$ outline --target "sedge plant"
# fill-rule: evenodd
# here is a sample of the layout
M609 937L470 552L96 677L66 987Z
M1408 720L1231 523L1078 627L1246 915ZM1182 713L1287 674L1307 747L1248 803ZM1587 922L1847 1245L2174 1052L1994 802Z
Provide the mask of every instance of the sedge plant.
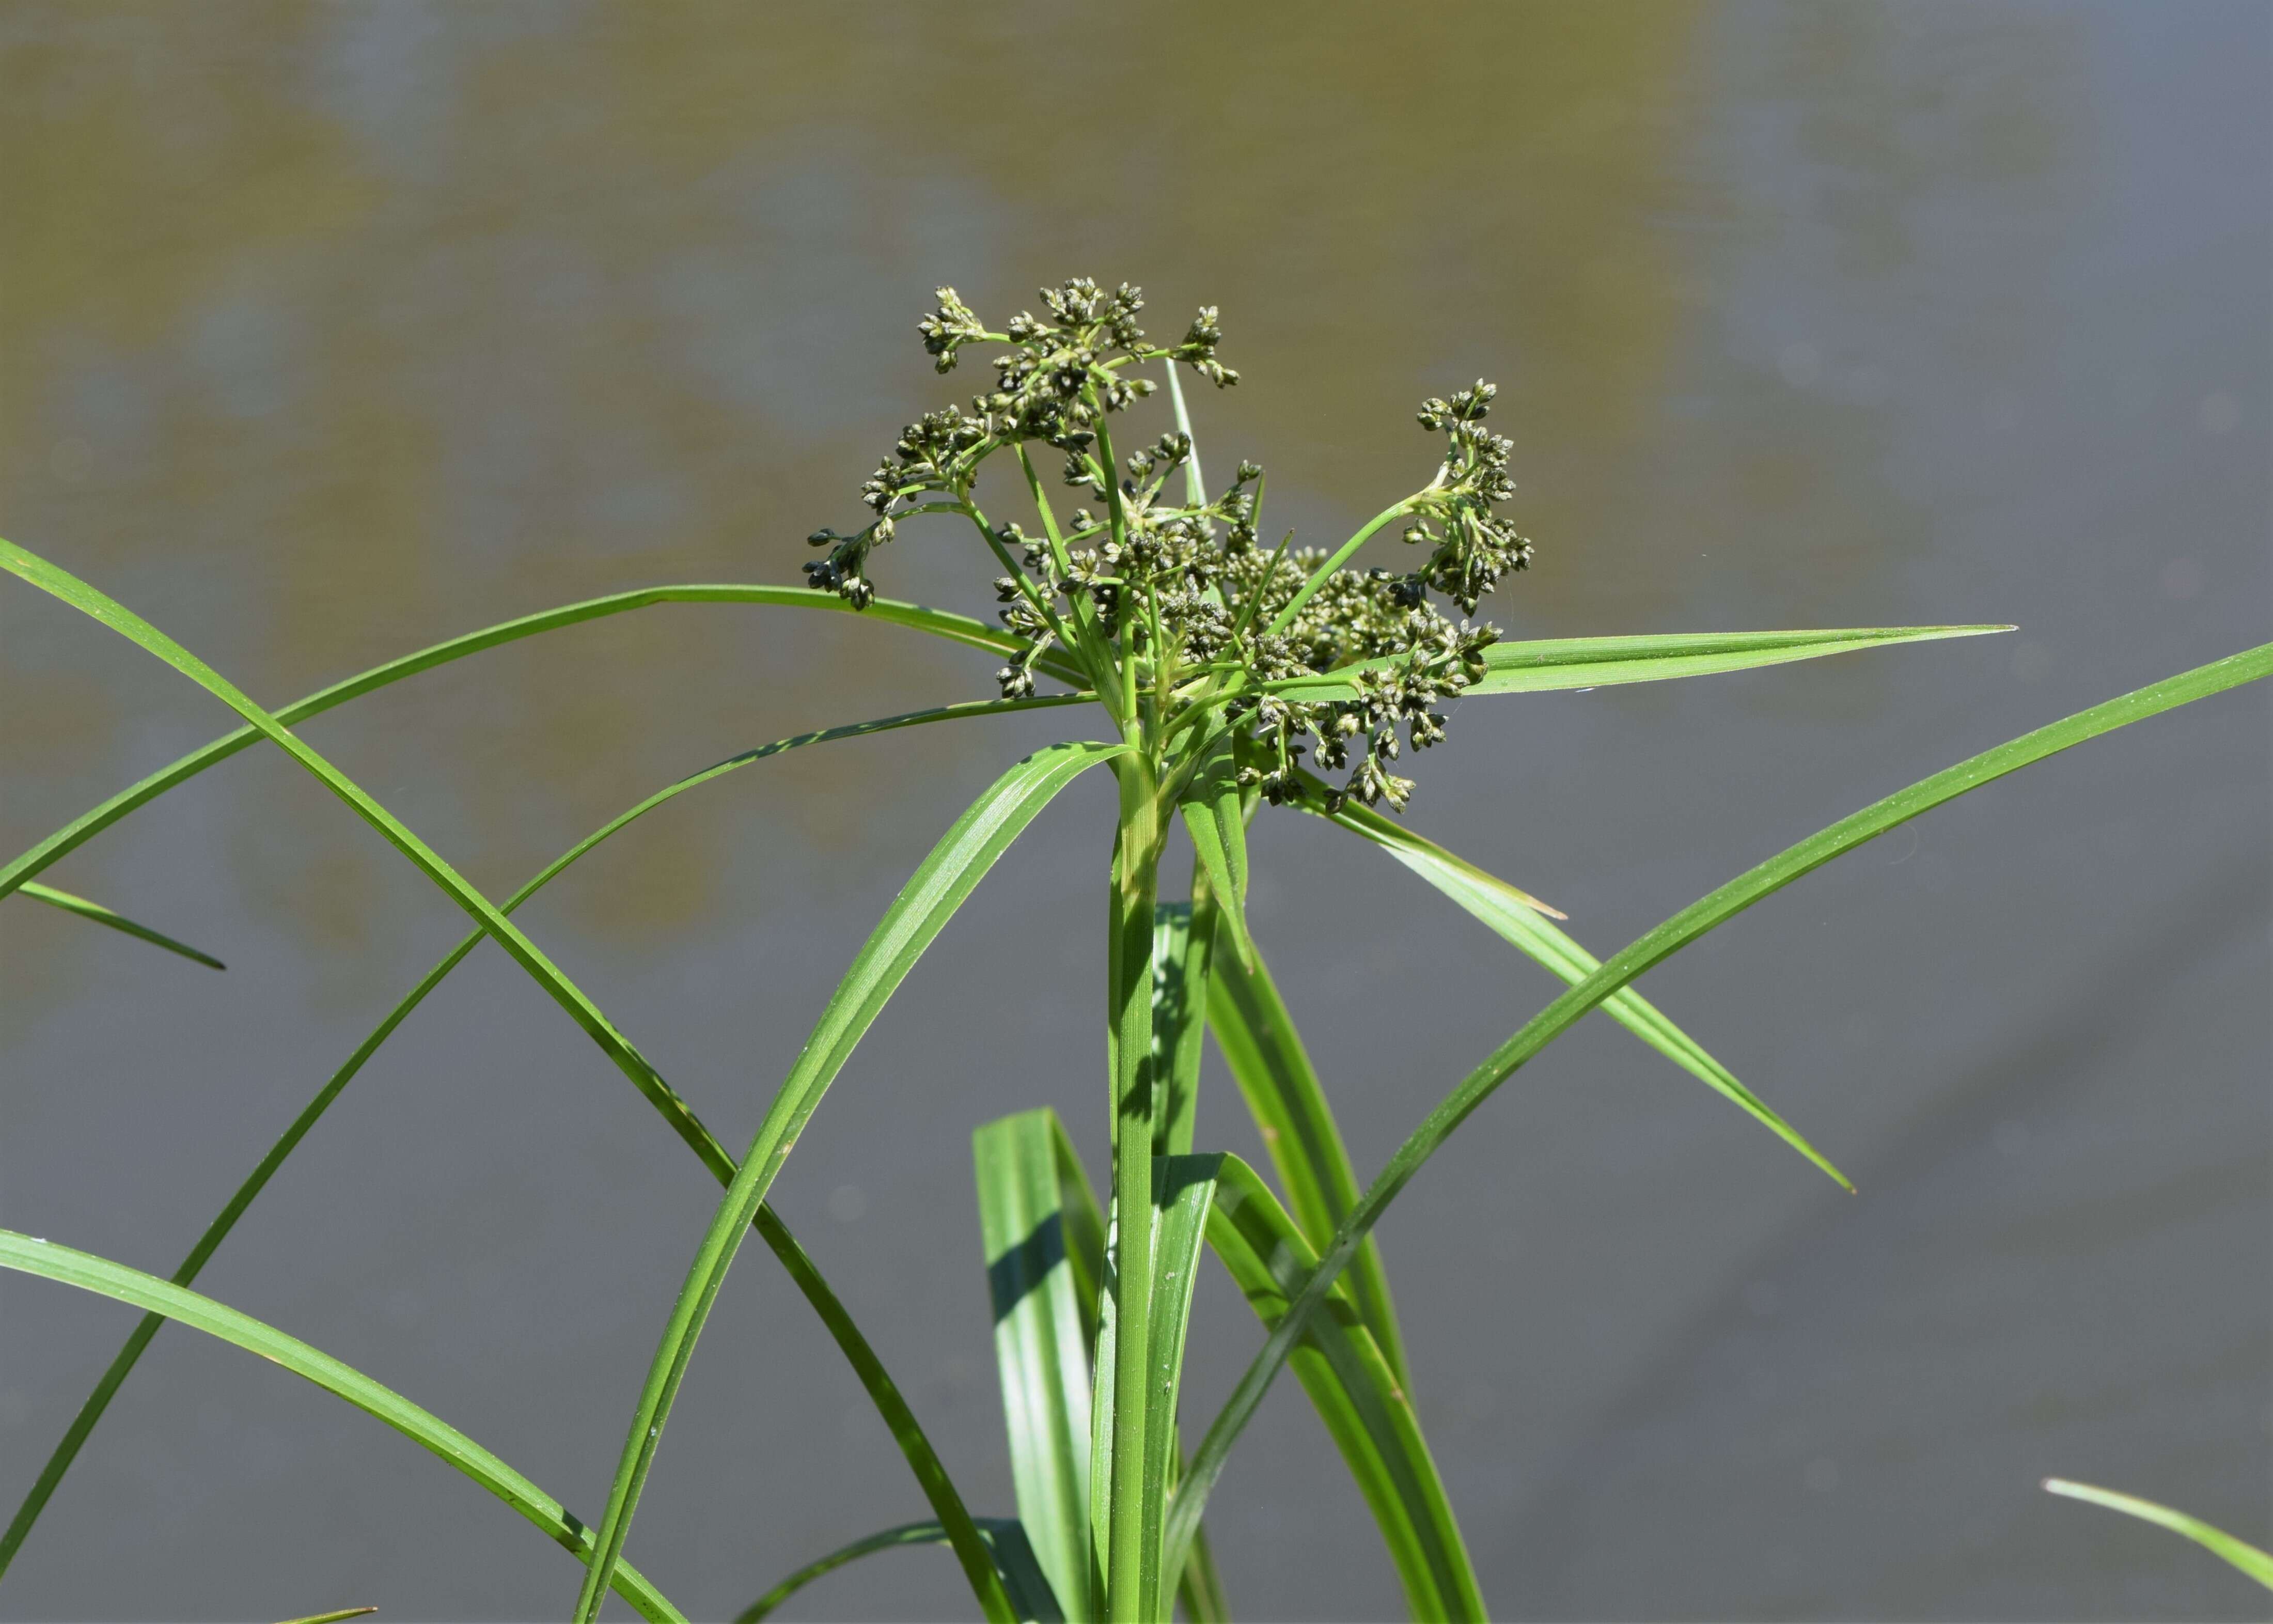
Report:
M1407 826L1409 756L1443 742L1454 701L1695 676L2010 628L1981 624L1509 641L1472 616L1534 553L1508 516L1512 446L1487 425L1495 390L1482 381L1422 405L1425 477L1331 549L1268 539L1264 470L1249 462L1211 485L1183 406L1182 380L1234 386L1212 307L1167 344L1147 338L1138 290L1076 279L1042 291L1043 310L991 328L949 289L919 329L939 372L982 347L992 386L911 423L862 488L859 526L816 531L805 585L664 585L566 605L434 644L270 712L135 612L41 556L0 541L0 567L116 630L235 710L244 725L111 797L0 868L0 897L15 891L220 968L210 956L35 877L100 832L206 769L265 740L313 775L469 915L472 930L390 1011L279 1137L167 1281L50 1241L0 1229L0 1265L116 1298L144 1311L0 1535L0 1577L158 1328L171 1319L271 1358L399 1430L499 1497L582 1564L573 1617L592 1620L611 1592L649 1620L684 1616L626 1556L635 1513L707 1318L746 1235L759 1234L850 1363L927 1499L931 1519L861 1536L784 1578L741 1615L754 1620L849 1560L917 1543L949 1546L980 1613L997 1621L1229 1618L1203 1517L1243 1427L1278 1373L1291 1367L1371 1511L1414 1618L1482 1619L1486 1603L1423 1433L1375 1225L1459 1124L1549 1042L1598 1009L1844 1184L1837 1168L1630 983L1653 966L1812 868L1956 796L2102 733L2273 673L2273 644L2228 657L2038 729L1891 794L1751 868L1602 960L1560 928L1563 914ZM634 1398L618 1468L590 1523L453 1425L319 1350L191 1289L238 1220L382 1043L484 938L493 940L577 1022L724 1188ZM995 861L1065 785L1100 767L1117 785L1113 827L1097 833L1106 871L1104 1051L1111 1177L1101 1194L1047 1103L975 1129L977 1199L1016 1504L976 1516L874 1349L767 1199L807 1122L899 982ZM573 864L666 801L784 752L851 737L1040 709L1066 710L1074 736L1013 763L941 836L856 956L739 1157L510 916ZM656 792L594 831L496 902L293 731L293 724L420 672L531 635L666 602L847 613L996 655L998 694L822 729L740 753ZM1315 1065L1246 920L1251 820L1309 815L1386 853L1567 985L1445 1094L1369 1182L1360 1182ZM1220 1412L1189 1431L1179 1402L1184 1339L1204 1252L1227 1271L1257 1318L1257 1351ZM882 548L926 528L992 574L996 624L878 596ZM1194 1144L1202 1051L1210 1034L1267 1148L1268 1171ZM1162 862L1179 824L1196 854L1189 879L1163 896ZM1357 563L1360 548L1395 525L1404 568Z

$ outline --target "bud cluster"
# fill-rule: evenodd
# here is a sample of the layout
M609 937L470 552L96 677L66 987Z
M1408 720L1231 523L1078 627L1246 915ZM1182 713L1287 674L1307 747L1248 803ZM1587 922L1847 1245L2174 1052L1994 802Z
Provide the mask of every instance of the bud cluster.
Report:
M972 343L999 343L994 389L911 424L860 491L873 520L850 535L824 528L809 539L829 553L804 568L810 583L862 607L873 599L868 556L912 512L959 512L978 525L1009 572L994 582L1003 622L1025 646L996 676L1006 698L1032 694L1036 660L1055 645L1088 667L1100 691L1116 682L1145 695L1162 739L1207 735L1214 724L1178 730L1176 718L1215 710L1229 724L1242 782L1276 803L1302 794L1301 757L1349 776L1334 795L1403 807L1413 785L1389 771L1405 748L1425 748L1444 737L1440 705L1480 677L1495 628L1452 621L1429 601L1433 590L1470 613L1504 573L1527 567L1532 545L1493 510L1512 492L1508 442L1481 426L1496 390L1485 382L1422 406L1422 426L1446 435L1444 462L1433 480L1405 502L1407 542L1430 548L1412 572L1337 568L1320 576L1330 555L1317 549L1263 549L1256 533L1264 470L1242 461L1229 488L1209 499L1186 473L1186 501L1168 500L1164 489L1195 457L1189 433L1174 430L1113 463L1108 419L1156 388L1129 369L1148 360L1182 364L1221 387L1239 379L1216 355L1222 333L1214 306L1202 309L1177 344L1152 346L1136 321L1142 292L1076 278L1040 292L1046 317L1023 312L994 332L949 288L918 329L941 373ZM971 500L979 465L992 453L1035 441L1063 454L1062 480L1089 503L1043 538L985 518ZM1351 667L1347 697L1303 698L1302 682Z

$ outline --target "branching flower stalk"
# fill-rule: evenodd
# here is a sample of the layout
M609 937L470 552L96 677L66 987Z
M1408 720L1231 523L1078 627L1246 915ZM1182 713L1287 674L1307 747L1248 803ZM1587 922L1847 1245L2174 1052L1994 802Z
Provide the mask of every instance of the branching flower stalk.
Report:
M873 517L856 531L816 530L807 582L861 608L874 600L874 557L907 520L926 514L961 515L1002 569L993 583L1002 623L1024 647L995 674L1006 700L1034 694L1037 660L1054 648L1077 661L1130 750L1112 762L1121 789L1110 891L1107 1041L1114 1139L1113 1371L1099 1371L1100 1410L1108 1406L1104 1613L1120 1620L1155 1608L1159 1507L1133 1433L1146 1409L1153 1266L1148 1213L1153 1171L1152 951L1159 867L1170 823L1204 764L1228 755L1243 800L1405 806L1414 786L1390 764L1444 738L1443 704L1479 677L1497 629L1450 618L1429 601L1433 592L1470 613L1505 574L1528 565L1532 546L1495 509L1512 493L1508 441L1483 427L1496 389L1483 381L1421 406L1420 425L1445 438L1434 476L1332 551L1257 545L1264 470L1243 460L1228 486L1211 497L1200 481L1189 425L1181 422L1124 456L1115 453L1114 421L1159 388L1144 365L1184 366L1221 389L1239 380L1217 355L1223 335L1215 307L1202 308L1175 344L1152 344L1137 324L1141 291L1076 278L1041 292L1044 317L1022 312L994 331L949 287L918 328L939 372L953 371L969 345L995 345L994 389L910 423L859 492ZM988 516L975 496L984 463L1006 450L1013 455L1041 534ZM1427 549L1416 568L1349 568L1365 540L1400 516L1407 544ZM1350 697L1306 701L1286 694L1288 685L1360 665ZM1061 522L1035 464L1047 456L1080 505ZM1319 796L1304 756L1346 779ZM1181 473L1184 500L1167 492Z
M1402 808L1414 786L1389 764L1444 737L1441 706L1479 676L1497 628L1450 619L1429 601L1433 592L1470 614L1505 574L1527 567L1533 547L1496 509L1513 493L1508 441L1483 426L1496 390L1483 381L1421 406L1421 426L1445 436L1444 456L1430 479L1334 549L1264 550L1257 543L1264 470L1243 461L1227 489L1171 500L1166 486L1195 456L1189 429L1175 426L1121 459L1114 452L1112 419L1158 390L1144 364L1182 365L1221 389L1239 380L1216 354L1223 335L1214 307L1202 308L1177 344L1152 345L1135 320L1144 304L1139 289L1078 278L1041 293L1046 319L1023 312L994 332L949 288L919 328L940 372L953 370L968 344L999 343L994 390L911 423L860 491L874 517L850 534L823 528L810 539L827 554L804 567L809 583L859 607L874 599L871 560L909 517L957 513L973 525L1004 572L994 582L1003 622L1025 645L996 675L1005 698L1033 693L1036 659L1054 646L1078 660L1126 741L1149 758L1162 786L1178 788L1221 731L1228 731L1242 784L1277 804L1299 797L1295 771L1307 752L1319 768L1348 775L1332 797ZM974 496L983 462L1006 449L1015 454L1043 534L990 520ZM1410 571L1347 567L1364 541L1400 516L1406 542L1428 551ZM1306 702L1280 696L1279 688L1364 661L1354 698ZM1050 453L1061 458L1060 478L1084 500L1061 526L1035 465Z

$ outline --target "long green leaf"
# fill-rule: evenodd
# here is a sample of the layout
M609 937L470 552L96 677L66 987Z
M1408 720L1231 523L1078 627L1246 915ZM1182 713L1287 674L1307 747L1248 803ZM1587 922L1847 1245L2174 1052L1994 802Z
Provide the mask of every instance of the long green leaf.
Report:
M36 883L26 883L18 889L25 895L165 949L216 970L226 970L223 962L193 947L127 918L86 898Z
M1045 748L1012 767L956 821L903 889L845 974L765 1116L691 1263L637 1402L600 1531L599 1556L577 1604L578 1624L590 1624L604 1595L606 1573L619 1557L671 1402L742 1237L812 1113L858 1042L912 965L998 857L1057 792L1084 770L1124 753L1127 746L1071 742Z
M696 1154L720 1172L731 1165L715 1139L676 1093L580 989L484 896L364 791L196 656L130 610L62 569L12 544L0 539L0 565L125 636L212 692L274 741L368 823L475 919L585 1029ZM926 1463L934 1478L925 1486L947 1491L934 1502L957 1538L958 1554L987 1612L1007 1615L1009 1605L934 1456ZM591 1613L596 1613L620 1550L620 1530L613 1549L606 1548L586 1590ZM922 1436L902 1404L885 1412L904 1447ZM762 1189L739 1216L732 1245L739 1246L741 1230L756 1222ZM865 1380L882 1372L870 1353L866 1370L853 1358ZM851 1327L839 1305L833 1331ZM920 1479L926 1476L926 1462L911 1455ZM819 1281L807 1260L806 1280ZM39 1504L27 1500L26 1509L35 1516ZM28 1519L19 1513L20 1529L28 1530ZM742 1178L737 1169L729 1189Z
M982 1518L978 1521L1022 1624L1061 1624L1062 1618L1018 1519ZM880 1552L918 1545L945 1543L949 1537L938 1522L925 1522L888 1529L851 1543L798 1569L736 1616L734 1624L758 1624L775 1612L788 1598L819 1578L860 1558Z
M1228 959L1219 964L1209 991L1208 1021L1228 1070L1251 1112L1298 1228L1314 1250L1326 1246L1358 1199L1359 1184L1335 1116L1301 1036L1265 964L1258 956L1250 973ZM1369 1236L1350 1267L1347 1283L1376 1342L1400 1385L1409 1381L1400 1332L1377 1244Z
M1409 1615L1415 1620L1482 1620L1487 1614L1465 1545L1405 1387L1393 1373L1342 1282L1337 1281L1290 1357L1291 1365L1339 1450L1378 1524L1404 1586ZM1317 1252L1251 1167L1227 1154L1217 1184L1207 1240L1265 1327L1275 1327L1317 1264Z
M1629 635L1499 643L1484 650L1485 675L1462 691L1465 695L1572 689L1688 677L1746 669L1892 644L2005 632L2014 628L2006 625L1955 626ZM1259 688L1303 703L1354 697L1353 678L1361 672L1393 667L1404 656L1356 662L1327 673L1263 683Z
M1227 733L1219 736L1186 793L1181 808L1188 832L1210 884L1212 896L1242 964L1253 965L1256 954L1245 916L1249 865L1245 838L1246 815Z
M1233 1444L1336 1279L1392 1201L1441 1145L1499 1086L1564 1031L1633 979L1736 914L1825 863L1939 805L2067 748L2180 705L2273 674L2273 644L2265 644L2159 681L2022 736L1919 781L1819 831L1737 877L1637 939L1557 998L1511 1037L1436 1108L1399 1148L1340 1225L1309 1279L1245 1372L1194 1457L1190 1477L1171 1515L1169 1553L1184 1550Z
M1330 820L1382 847L1490 929L1568 983L1576 984L1599 967L1600 960L1539 912L1534 899L1437 845L1363 806L1347 802ZM1632 989L1625 989L1604 1001L1602 1011L1659 1052L1740 1107L1849 1191L1855 1188L1843 1174L1692 1037ZM1322 806L1306 802L1306 809L1322 810Z
M973 1138L975 1173L1011 1468L1019 1518L1068 1619L1080 1624L1091 1618L1091 1551L1090 1521L1091 1353L1096 1334L1098 1281L1076 1231L1085 1204L1094 1244L1095 1204L1084 1184L1069 1192L1065 1174L1069 1162L1079 1178L1071 1147L1054 1112L1044 1108L1006 1116L979 1127Z
M2095 1504L2170 1530L2198 1543L2260 1584L2273 1590L2273 1554L2186 1514L2160 1504L2093 1485L2049 1477L2041 1485L2052 1493Z
M287 726L397 681L473 654L546 632L663 603L731 603L848 612L851 606L836 595L784 584L697 584L644 588L575 603L482 628L371 668L277 710L274 718ZM262 730L250 725L221 736L137 783L56 831L0 868L0 898L144 804L261 740ZM1016 652L1026 646L998 628L960 615L889 599L876 599L865 613L867 617L991 652ZM1079 689L1085 681L1077 665L1054 651L1039 657L1037 668Z
M934 1451L869 1346L797 1244L768 1207L761 1209L757 1227L833 1334L883 1417L944 1525L950 1530L966 1572L982 1575L988 1568L983 1545ZM501 906L508 915L599 845L676 796L787 750L943 721L1082 702L1076 696L1052 696L1031 700L971 702L808 733L739 754L669 786L610 820L548 864ZM476 928L444 957L371 1032L295 1119L206 1229L171 1278L176 1285L189 1286L288 1157L395 1029L488 934ZM140 1321L86 1401L0 1538L0 1575L4 1574L115 1395L164 1321L154 1313ZM733 1160L706 1131L694 1149L722 1184L732 1177Z
M467 1435L370 1378L308 1344L218 1302L110 1260L11 1230L0 1229L0 1267L67 1284L162 1315L264 1357L363 1410L424 1447L482 1486L589 1565L594 1547L592 1534L553 1498ZM616 1591L647 1620L684 1624L683 1615L643 1577L627 1565L618 1565L611 1579Z
M483 927L576 1021L697 1152L709 1136L681 1099L592 1003L526 936L449 864L363 789L206 663L149 622L64 570L10 542L0 540L0 565L122 635L224 701L332 791Z

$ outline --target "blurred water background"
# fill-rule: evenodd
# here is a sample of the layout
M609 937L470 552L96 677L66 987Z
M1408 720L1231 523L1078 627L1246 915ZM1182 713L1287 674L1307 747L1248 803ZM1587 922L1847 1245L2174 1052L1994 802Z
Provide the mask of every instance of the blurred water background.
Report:
M1143 282L1158 333L1219 303L1240 387L1194 403L1210 464L1265 463L1273 522L1330 543L1429 471L1417 401L1491 376L1540 560L1487 606L1512 635L2004 620L2020 632L1682 685L1468 703L1422 768L1413 824L1564 906L1602 952L1823 822L2027 727L2269 636L2268 379L2273 374L2273 15L2262 4L716 5L11 2L0 16L0 530L134 605L271 704L444 635L596 592L670 581L787 580L905 419L979 386L933 376L911 327L941 282L998 320L1067 274ZM1605 1021L1574 1032L1472 1121L1384 1227L1425 1418L1496 1611L1541 1618L2216 1619L2251 1613L2262 1594L2175 1538L2040 1493L2047 1472L2118 1485L2262 1539L2273 1522L2268 696L2250 690L2123 733L1949 808L1804 882L1652 974L1644 989L1857 1177L1852 1198ZM716 1191L551 1004L485 948L390 1042L254 1210L200 1287L368 1369L596 1515L653 1338ZM0 908L0 1222L165 1273L289 1116L463 927L461 915L300 771L259 749L169 795L48 876L221 953L220 977L24 901ZM1009 1507L966 1136L992 1115L1046 1102L1102 1145L1100 904L1111 791L1096 779L1044 816L905 985L805 1137L776 1198L876 1342L978 1510ZM0 1592L6 1619L236 1619L377 1603L390 1620L554 1617L578 1578L564 1554L413 1446L275 1368L171 1328L139 1370ZM858 942L953 812L1064 713L805 751L677 801L529 906L522 922L738 1146ZM497 897L590 827L687 770L805 728L991 693L990 661L844 618L708 605L650 609L462 662L310 723L308 736ZM698 1617L724 1616L805 1559L924 1507L886 1432L776 1266L753 1247L731 1279L668 1433L630 1553ZM1551 983L1392 863L1284 813L1260 820L1253 915L1368 1174L1450 1083L1549 996ZM11 852L232 721L195 688L93 624L13 583L0 591L0 833ZM1278 1387L1210 1510L1240 1617L1367 1620L1398 1611L1392 1570L1295 1385ZM11 1507L132 1318L116 1305L14 1276L0 1284L0 1499ZM808 1591L808 1617L943 1617L972 1611L943 1553L880 1556ZM991 567L963 533L910 527L877 564L884 591L991 615ZM1248 1312L1212 1274L1197 1311L1187 1425L1210 1416L1257 1340ZM1259 1153L1212 1060L1201 1141Z

